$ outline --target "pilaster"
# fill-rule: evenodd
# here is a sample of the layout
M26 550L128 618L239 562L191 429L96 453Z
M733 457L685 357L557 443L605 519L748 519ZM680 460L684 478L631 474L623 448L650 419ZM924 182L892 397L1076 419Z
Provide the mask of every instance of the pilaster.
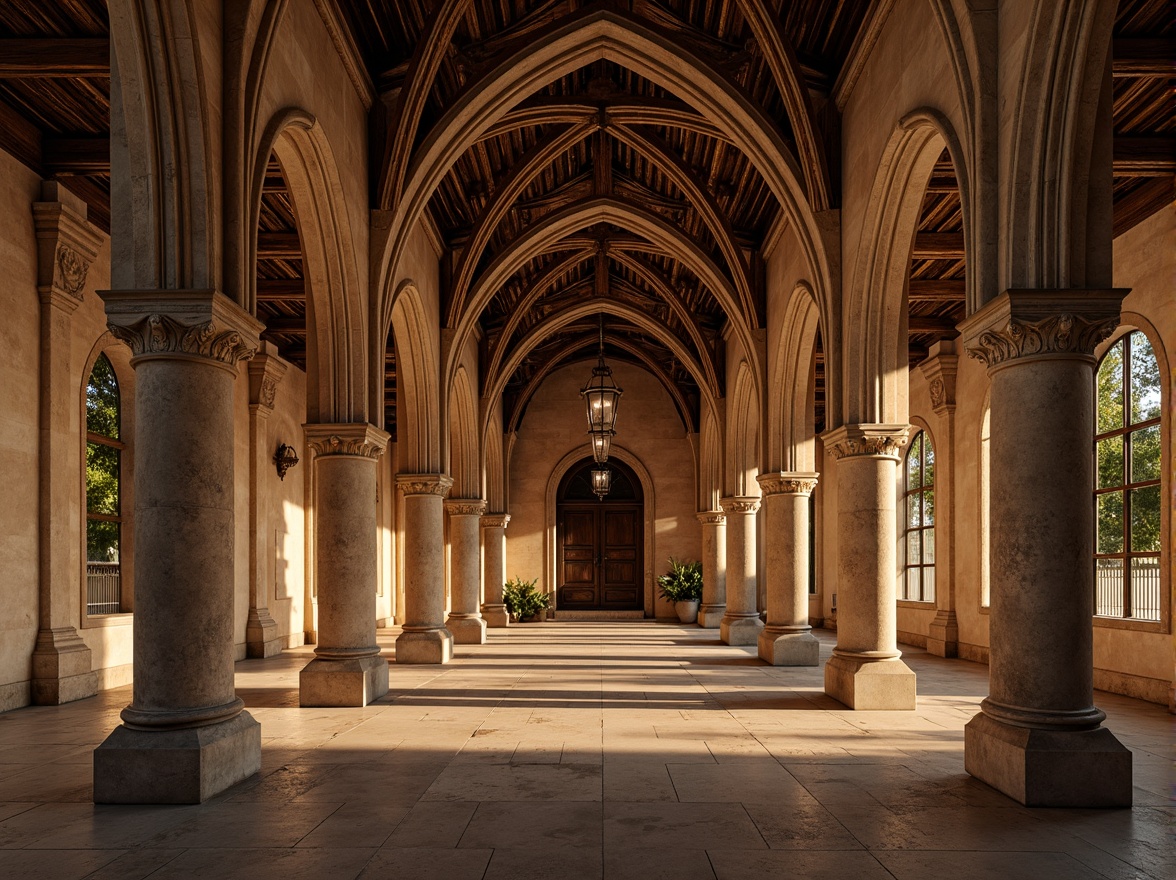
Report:
M38 292L41 304L40 319L39 494L39 543L38 632L32 658L31 699L35 705L54 705L90 696L97 692L97 676L92 667L91 651L78 634L80 585L70 519L78 514L78 450L76 430L70 420L76 412L77 385L71 361L72 315L82 302L89 267L95 259L102 240L85 220L86 206L56 183L45 182L41 192L46 201L34 203L32 210L38 249ZM86 527L83 510L78 520Z
M1093 705L1093 512L1094 349L1118 325L1123 289L1101 290L1007 290L962 325L966 352L986 364L991 384L991 455L997 466L991 471L990 574L991 600L990 694L965 730L965 767L968 772L1026 805L1078 807L1129 806L1132 799L1131 755L1102 724L1105 714Z

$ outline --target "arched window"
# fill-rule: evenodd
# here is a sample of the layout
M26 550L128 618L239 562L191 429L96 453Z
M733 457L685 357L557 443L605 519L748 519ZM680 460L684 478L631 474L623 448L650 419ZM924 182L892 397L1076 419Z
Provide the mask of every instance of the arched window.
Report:
M118 384L112 364L103 353L96 360L86 387L86 532L87 614L94 615L118 613L122 610L120 566L122 513L122 453L125 447L121 439L121 410Z
M1145 334L1134 330L1109 348L1099 365L1096 386L1097 422L1095 440L1096 478L1095 615L1160 621L1161 478L1161 380L1157 359Z
M981 423L980 444L980 486L979 490L980 510L980 575L981 587L980 604L982 608L990 608L990 575L989 560L990 544L989 540L990 526L990 494L989 485L991 469L990 465L991 447L991 410L986 400Z
M902 544L904 575L899 597L904 600L934 602L935 575L934 565L935 557L935 498L934 483L935 457L930 437L920 430L911 443L906 454L904 473L904 524Z

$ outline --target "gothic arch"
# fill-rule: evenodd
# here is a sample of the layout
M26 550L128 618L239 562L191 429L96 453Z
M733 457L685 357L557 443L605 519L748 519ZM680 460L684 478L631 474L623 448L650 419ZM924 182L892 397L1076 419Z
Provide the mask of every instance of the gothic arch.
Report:
M405 473L440 473L442 468L440 425L439 355L433 342L434 334L421 294L413 282L405 280L399 287L392 309L392 331L396 349L397 377L397 399L398 413L397 422L398 454L401 471Z
M760 457L760 410L757 388L751 369L746 361L741 361L737 369L727 415L728 434L726 475L728 494L736 496L758 494L758 485L755 478L759 471Z
M449 495L454 498L480 498L482 490L478 432L477 405L473 387L465 365L460 365L457 370L451 383L447 409L449 432L449 464L448 473L453 477L453 485Z
M723 439L723 423L720 405L703 407L697 484L699 500L698 510L702 512L720 510L719 501L723 491L723 472L722 463L724 458Z
M815 455L810 397L810 383L817 335L822 323L811 288L806 282L797 285L789 299L779 334L771 376L767 385L774 390L768 401L768 417L766 467L768 471L811 471L815 469Z
M323 422L367 422L368 405L366 359L365 299L354 238L346 212L344 192L331 146L321 125L314 116L298 108L287 108L276 114L264 131L254 162L250 200L251 229L248 265L256 262L258 221L266 163L271 152L278 156L295 210L300 242L303 249L307 294L307 317L312 329L308 336L308 419ZM256 313L256 279L251 275L244 306Z

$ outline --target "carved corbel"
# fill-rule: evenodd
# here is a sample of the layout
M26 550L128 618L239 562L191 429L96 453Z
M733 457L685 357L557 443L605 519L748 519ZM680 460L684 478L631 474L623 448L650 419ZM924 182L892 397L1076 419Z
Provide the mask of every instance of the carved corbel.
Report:
M54 182L44 182L41 195L47 200L34 203L32 207L38 254L38 292L43 303L51 304L70 312L82 303L88 272L97 256L102 240L101 235L87 223L85 204Z

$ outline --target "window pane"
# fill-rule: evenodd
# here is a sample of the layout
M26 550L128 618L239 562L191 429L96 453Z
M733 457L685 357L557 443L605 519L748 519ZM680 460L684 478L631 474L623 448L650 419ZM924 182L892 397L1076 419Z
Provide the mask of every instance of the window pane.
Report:
M1123 426L1123 350L1124 342L1121 340L1110 348L1104 357L1097 374L1097 414L1098 434L1114 430Z
M907 565L918 565L921 561L921 543L920 538L922 534L918 531L913 531L907 533Z
M917 599L919 592L919 575L920 569L916 567L906 570L905 586L903 598L909 600Z
M91 513L114 515L119 515L119 469L120 451L113 447L88 441L86 475L87 511Z
M932 565L935 561L935 531L932 527L923 531L923 563Z
M934 450L929 438L924 435L924 463L923 484L926 486L934 485L935 459Z
M1097 442L1097 487L1102 488L1108 488L1123 485L1123 435L1117 435Z
M1130 334L1131 354L1131 424L1159 417L1161 399L1159 367L1149 341L1144 333L1137 331Z
M87 561L93 562L114 563L119 562L120 540L120 526L117 522L90 520L87 523Z
M923 588L921 597L923 601L934 601L935 595L935 570L933 566L929 566L922 569Z
M922 484L922 470L921 457L922 433L916 435L907 454L907 489L918 489Z
M1158 557L1132 558L1130 567L1131 575L1131 606L1133 618L1149 620L1160 620L1160 569Z
M921 495L918 493L907 496L907 528L916 528L920 526L921 522L921 505L920 503Z
M1119 559L1097 559L1096 564L1096 581L1095 614L1102 616L1123 616L1123 561Z
M1135 552L1160 552L1160 486L1154 485L1144 488L1131 490L1131 549Z
M1135 431L1131 433L1131 482L1139 482L1160 479L1161 455L1161 437L1159 424Z
M934 489L927 489L922 493L923 497L923 519L922 524L926 526L934 525L935 504Z
M114 439L119 438L119 391L113 368L105 355L99 355L89 379L86 397L87 431Z
M1097 505L1097 553L1123 553L1123 492L1113 492L1098 496Z

